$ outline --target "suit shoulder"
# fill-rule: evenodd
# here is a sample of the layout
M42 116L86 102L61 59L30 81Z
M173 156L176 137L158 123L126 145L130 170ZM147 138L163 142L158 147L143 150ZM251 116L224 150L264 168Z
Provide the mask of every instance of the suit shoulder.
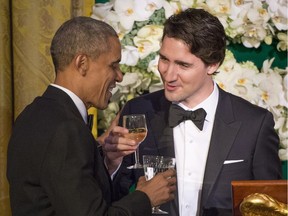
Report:
M247 100L239 96L234 95L229 93L231 95L231 99L234 103L248 108L257 110L259 112L267 112L268 110L255 104L254 104Z
M255 104L254 104L247 100L239 96L226 92L224 94L228 95L229 99L230 97L232 107L239 117L242 116L249 116L251 119L251 116L254 116L255 118L260 116L271 115L272 117L272 113L268 110Z
M135 99L143 98L144 99L154 99L154 98L158 99L162 97L165 97L164 90L160 90L153 92L144 94L138 97L134 98Z
M125 105L124 110L128 110L141 113L141 112L158 111L165 109L168 107L169 107L170 102L165 98L164 90L160 90L152 93L149 93L139 96L128 101Z
M167 100L165 99L164 90L158 90L160 91L156 91L151 93L144 94L140 96L134 98L127 102L128 103L144 103L146 102L159 103L159 101L163 100Z

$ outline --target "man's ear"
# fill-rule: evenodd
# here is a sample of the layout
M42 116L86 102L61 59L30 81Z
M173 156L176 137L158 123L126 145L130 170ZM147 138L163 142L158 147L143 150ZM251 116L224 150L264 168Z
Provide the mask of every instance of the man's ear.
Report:
M210 75L212 75L216 72L220 65L219 61L218 63L210 64L208 67L208 72L206 72Z
M75 66L77 70L82 76L85 76L88 69L88 63L89 65L88 56L84 54L78 54L80 55L76 56L75 61Z

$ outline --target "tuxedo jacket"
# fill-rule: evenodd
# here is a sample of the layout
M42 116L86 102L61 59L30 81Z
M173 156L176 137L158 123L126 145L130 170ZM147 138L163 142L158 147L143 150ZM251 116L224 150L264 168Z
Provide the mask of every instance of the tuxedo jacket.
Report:
M254 105L243 99L219 89L219 100L217 106L205 171L200 206L198 210L198 215L210 215L217 216L232 215L231 180L276 179L281 178L281 163L278 155L279 143L279 139L274 129L274 122L272 114L268 111L264 109ZM140 161L142 161L142 155L146 154L172 156L175 156L174 152L173 129L168 126L169 107L171 103L165 98L164 91L160 91L142 96L129 101L125 106L123 110L122 115L134 113L141 113L146 115L148 134L146 138L139 146L140 152ZM142 170L127 170L126 166L134 163L133 154L125 157L114 182L119 187L118 195L126 194L129 188L139 176L144 174ZM170 215L174 216L178 215L178 196L175 200L160 207L169 211ZM236 160L244 160L241 162L224 164L225 161L234 161Z
M7 175L10 186L10 195L12 214L16 216L47 216L55 215L60 216L81 216L128 215L130 216L151 215L151 206L148 196L142 192L137 191L119 201L115 201L110 177L105 167L96 142L71 98L64 91L49 85L42 97L38 97L29 105L25 109L16 120L8 147Z

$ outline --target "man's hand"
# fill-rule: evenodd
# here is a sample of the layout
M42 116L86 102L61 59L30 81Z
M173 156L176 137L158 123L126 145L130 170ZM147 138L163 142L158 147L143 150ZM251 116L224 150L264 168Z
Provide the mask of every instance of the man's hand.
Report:
M124 156L128 155L132 153L137 149L137 145L136 141L129 139L124 137L124 135L129 133L128 129L119 126L115 126L110 132L107 138L105 138L104 145L103 143L102 148L105 154L105 160L108 170L109 173L111 174L115 171L122 161Z
M150 199L152 207L158 206L162 204L175 198L174 191L175 193L176 187L176 172L174 169L170 169L164 172L160 173L159 173L149 181L146 181L144 176L140 177L138 181L136 190L142 191L146 193Z
M103 151L105 155L105 162L107 166L108 171L110 175L116 170L121 163L123 159L123 157L132 153L134 153L137 148L137 143L133 140L123 137L130 132L127 129L123 127L117 126L118 124L120 114L118 114L111 124L110 126L104 134L97 138L97 141L101 144Z

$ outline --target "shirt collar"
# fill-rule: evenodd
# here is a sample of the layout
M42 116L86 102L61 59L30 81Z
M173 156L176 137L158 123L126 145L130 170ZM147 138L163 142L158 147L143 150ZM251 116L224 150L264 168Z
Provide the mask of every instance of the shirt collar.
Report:
M207 98L199 104L193 108L194 109L189 108L181 103L179 103L177 104L183 108L183 109L188 110L195 110L201 108L203 108L206 112L207 114L205 120L209 121L207 122L211 122L215 119L214 118L216 111L217 106L219 97L219 90L217 85L214 81L214 87L213 91L209 96L208 98Z
M50 85L55 87L63 91L68 94L76 106L80 113L85 123L87 123L87 110L84 103L83 102L77 95L68 89L62 86L60 86L56 84L52 83L54 84L50 84Z

